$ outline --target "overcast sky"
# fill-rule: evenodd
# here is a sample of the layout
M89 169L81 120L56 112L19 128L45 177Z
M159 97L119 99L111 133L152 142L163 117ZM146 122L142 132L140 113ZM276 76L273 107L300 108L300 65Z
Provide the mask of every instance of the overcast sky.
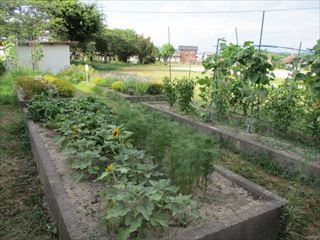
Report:
M96 2L104 12L107 25L112 28L127 28L134 29L137 33L149 36L156 45L160 46L167 42L167 29L170 25L171 35L171 42L176 47L179 45L195 45L199 47L199 51L213 51L218 37L223 37L232 42L236 42L235 29L237 26L238 32L239 42L250 40L258 44L260 31L262 12L242 13L202 14L145 14L123 13L111 12L115 11L182 11L221 11L271 9L318 8L314 10L308 10L277 12L266 12L264 30L262 44L278 45L298 48L301 40L302 42L302 48L311 48L320 37L320 1L200 1L198 0L190 1L103 1L91 0Z

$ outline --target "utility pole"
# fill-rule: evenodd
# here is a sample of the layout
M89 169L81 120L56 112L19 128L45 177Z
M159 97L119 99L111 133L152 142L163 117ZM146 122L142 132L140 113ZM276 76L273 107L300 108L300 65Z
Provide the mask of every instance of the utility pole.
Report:
M298 54L299 57L301 53L302 43L302 42L300 42Z
M216 54L218 54L219 48L220 37L219 39L218 37L217 41L216 50Z
M171 69L171 54L169 57L169 76L171 82L171 74L172 76ZM170 46L170 28L168 25L168 43Z
M237 45L239 45L238 40L238 35L237 28L235 28L236 40Z
M261 48L262 38L263 32L264 22L265 12L263 9L262 18L261 29L260 33L259 48L259 52Z

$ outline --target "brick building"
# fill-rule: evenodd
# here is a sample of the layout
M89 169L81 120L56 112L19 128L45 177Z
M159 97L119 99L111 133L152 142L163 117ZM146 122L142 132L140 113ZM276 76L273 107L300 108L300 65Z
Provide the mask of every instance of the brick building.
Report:
M197 53L198 47L196 46L178 46L179 53L180 57L180 63L187 64L191 62L193 64L197 63Z

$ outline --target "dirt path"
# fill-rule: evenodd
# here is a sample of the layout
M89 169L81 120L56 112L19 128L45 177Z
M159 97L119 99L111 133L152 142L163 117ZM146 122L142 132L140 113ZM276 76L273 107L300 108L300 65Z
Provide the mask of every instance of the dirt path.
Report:
M47 206L42 187L39 180L35 164L32 158L29 145L24 122L25 117L18 109L14 101L14 96L10 97L6 96L6 101L0 100L0 239L5 240L47 240L56 239L56 227L50 221ZM0 89L2 88L0 80ZM0 95L3 93L0 91Z

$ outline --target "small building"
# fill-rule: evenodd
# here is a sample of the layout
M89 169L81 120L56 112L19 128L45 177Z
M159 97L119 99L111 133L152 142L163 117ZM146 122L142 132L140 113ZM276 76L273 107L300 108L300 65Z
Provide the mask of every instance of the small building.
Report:
M174 51L176 52L172 55L171 60L171 62L178 63L180 63L180 55L179 51Z
M39 42L39 48L43 57L39 61L38 66L38 70L44 72L48 72L56 74L68 67L70 64L70 45L74 44L77 42L65 41L57 41L53 42ZM28 68L33 68L32 54L34 43L32 42L19 42L17 49L17 62L18 66L22 66Z
M178 46L178 47L180 58L180 63L185 64L187 64L191 62L193 64L197 63L197 55L198 47L196 46L183 46L182 45Z
M293 55L289 55L287 56L281 60L281 63L287 65L287 64L291 64L291 63L293 60L295 56Z

